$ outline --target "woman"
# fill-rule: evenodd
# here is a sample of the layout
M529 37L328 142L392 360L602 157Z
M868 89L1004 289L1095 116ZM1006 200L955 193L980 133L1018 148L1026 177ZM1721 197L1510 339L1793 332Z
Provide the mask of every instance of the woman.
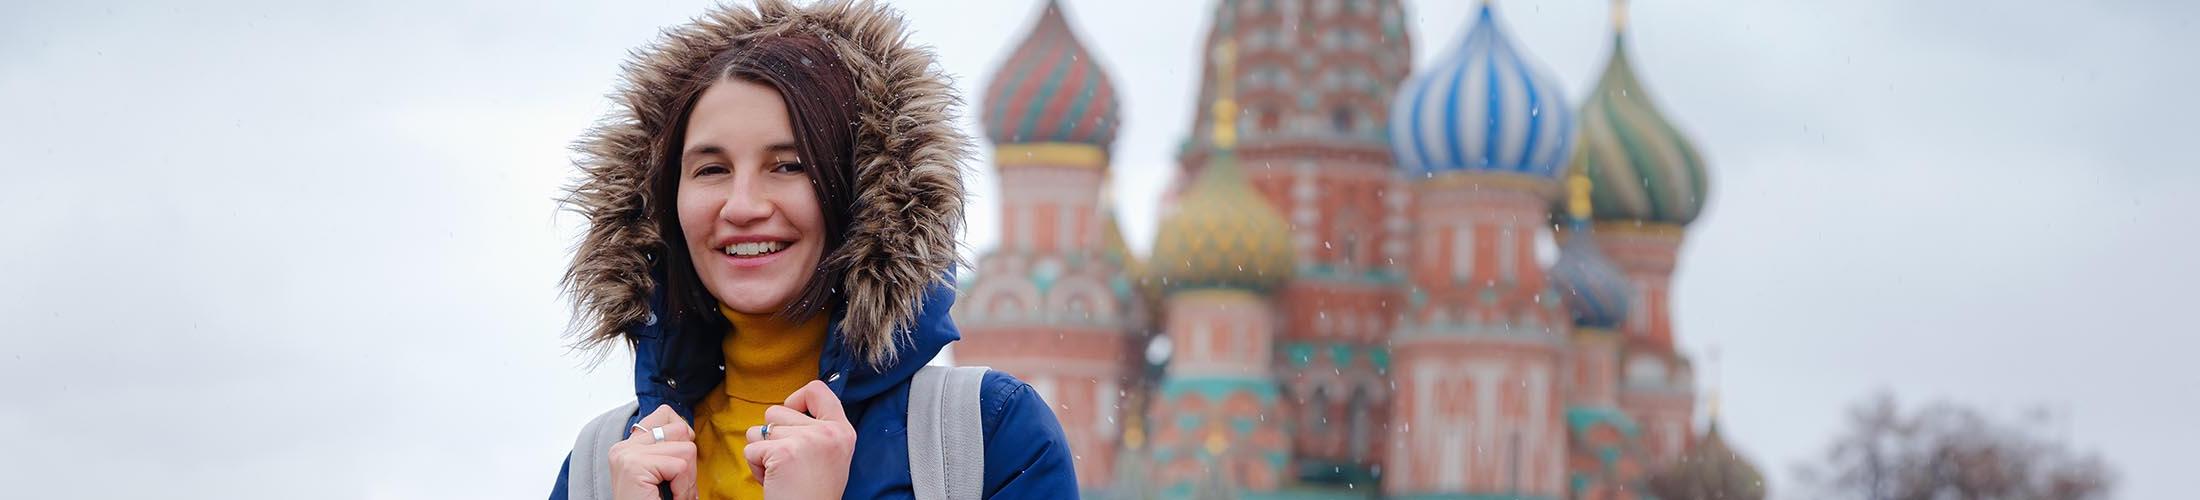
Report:
M904 498L913 496L911 464L932 454L910 452L912 376L959 334L948 318L963 196L959 172L968 141L953 127L951 110L958 101L927 51L908 46L897 14L877 6L833 0L808 7L763 0L753 9L722 7L666 34L628 66L617 112L581 142L583 175L567 199L590 227L566 275L586 347L601 347L621 339L635 350L636 403L611 411L582 433L550 497L656 499L666 489L675 498ZM999 372L985 372L975 391L984 435L982 496L990 498L1070 498L1077 495L1071 456L1055 416L1030 386Z

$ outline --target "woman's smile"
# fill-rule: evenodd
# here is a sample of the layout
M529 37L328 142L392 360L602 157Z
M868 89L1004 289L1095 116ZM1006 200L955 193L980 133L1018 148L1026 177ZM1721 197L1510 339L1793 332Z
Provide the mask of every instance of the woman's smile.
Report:
M769 237L736 237L720 245L723 256L736 269L760 268L773 262L788 249L799 243L799 240L784 239Z

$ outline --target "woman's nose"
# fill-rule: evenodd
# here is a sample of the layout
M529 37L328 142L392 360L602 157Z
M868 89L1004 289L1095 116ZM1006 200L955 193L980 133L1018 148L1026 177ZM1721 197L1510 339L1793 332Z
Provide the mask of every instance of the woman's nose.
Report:
M739 173L721 209L720 217L735 225L745 225L765 219L771 215L773 207L756 175L747 173Z

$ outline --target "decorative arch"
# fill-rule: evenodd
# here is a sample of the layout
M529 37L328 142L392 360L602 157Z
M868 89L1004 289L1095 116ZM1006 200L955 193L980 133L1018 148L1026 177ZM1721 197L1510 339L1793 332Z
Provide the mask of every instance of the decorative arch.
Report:
M1069 321L1107 324L1117 321L1119 312L1112 290L1087 274L1081 273L1062 277L1049 291L1047 299L1048 310Z
M996 275L996 279L983 281L975 287L972 295L982 312L978 317L988 321L1002 322L1023 321L1038 317L1033 308L1040 304L1038 289L1030 280Z

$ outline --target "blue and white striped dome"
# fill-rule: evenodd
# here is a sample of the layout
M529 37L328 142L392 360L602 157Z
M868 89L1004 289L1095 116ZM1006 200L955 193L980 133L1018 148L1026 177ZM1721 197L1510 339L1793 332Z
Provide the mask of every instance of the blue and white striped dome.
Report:
M1559 176L1572 150L1576 124L1572 112L1555 80L1515 44L1494 19L1492 7L1485 2L1463 42L1454 51L1404 83L1393 101L1390 126L1394 161L1409 174L1424 178L1454 172L1523 174L1553 179Z

